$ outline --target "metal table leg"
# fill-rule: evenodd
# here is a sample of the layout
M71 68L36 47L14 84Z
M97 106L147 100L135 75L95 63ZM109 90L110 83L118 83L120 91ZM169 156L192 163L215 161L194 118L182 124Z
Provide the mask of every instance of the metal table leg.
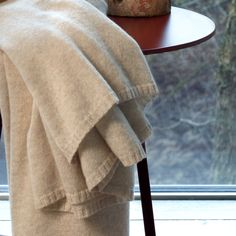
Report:
M2 121L1 112L0 114L0 137L1 139L2 129Z
M138 175L140 188L143 217L144 222L145 234L147 236L156 236L154 220L152 202L151 196L150 185L148 169L147 159L146 158L137 164ZM145 151L146 151L145 144L144 142L142 145Z

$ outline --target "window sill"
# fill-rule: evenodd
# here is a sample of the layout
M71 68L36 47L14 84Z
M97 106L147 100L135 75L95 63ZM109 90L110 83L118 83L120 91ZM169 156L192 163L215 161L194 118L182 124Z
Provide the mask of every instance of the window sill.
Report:
M156 230L159 236L171 236L175 235L188 236L203 235L201 236L209 235L220 236L224 235L231 236L235 236L236 214L236 200L220 200L222 201L210 200L157 200L153 201L154 219L155 217ZM145 236L144 231L142 218L141 201L132 201L130 207L130 236ZM10 208L9 201L0 201L0 235L4 235L11 236L11 227Z

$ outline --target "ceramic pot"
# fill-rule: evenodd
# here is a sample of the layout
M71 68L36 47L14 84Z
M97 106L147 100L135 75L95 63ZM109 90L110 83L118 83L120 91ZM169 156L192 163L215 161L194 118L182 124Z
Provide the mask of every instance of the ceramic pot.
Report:
M171 9L171 0L107 0L108 6L108 15L123 16L139 17L150 16L156 16L169 14Z

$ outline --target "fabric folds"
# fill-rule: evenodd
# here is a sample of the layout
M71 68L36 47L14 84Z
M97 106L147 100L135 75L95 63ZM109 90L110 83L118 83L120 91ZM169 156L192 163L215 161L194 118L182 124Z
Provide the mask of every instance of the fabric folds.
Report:
M24 201L19 194L20 189L17 178L18 164L24 163L28 178L23 180L28 182L32 191L33 205L38 211L58 211L66 213L72 213L79 219L88 217L109 206L119 203L123 203L133 199L134 173L134 165L147 156L141 145L151 134L152 128L144 112L145 106L159 94L158 89L144 56L136 41L106 16L106 2L77 0L10 0L0 5L0 81L7 89L8 93L2 91L0 98L1 112L9 115L3 115L4 135L8 165L10 191L12 202L19 206ZM12 208L16 222L20 221Z

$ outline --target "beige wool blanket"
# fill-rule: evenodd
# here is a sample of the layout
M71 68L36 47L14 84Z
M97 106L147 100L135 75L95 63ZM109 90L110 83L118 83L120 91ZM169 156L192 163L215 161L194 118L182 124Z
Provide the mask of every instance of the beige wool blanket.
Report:
M49 212L72 213L78 220L90 217L101 210L118 203L124 203L133 199L134 173L134 165L146 156L141 144L151 135L151 126L144 113L145 106L158 94L158 89L145 59L137 43L126 33L106 16L107 7L105 1L61 0L9 0L0 4L0 106L2 117L10 193L12 219L17 235L27 235L22 227L23 215L29 219L34 219L32 205L36 211Z

